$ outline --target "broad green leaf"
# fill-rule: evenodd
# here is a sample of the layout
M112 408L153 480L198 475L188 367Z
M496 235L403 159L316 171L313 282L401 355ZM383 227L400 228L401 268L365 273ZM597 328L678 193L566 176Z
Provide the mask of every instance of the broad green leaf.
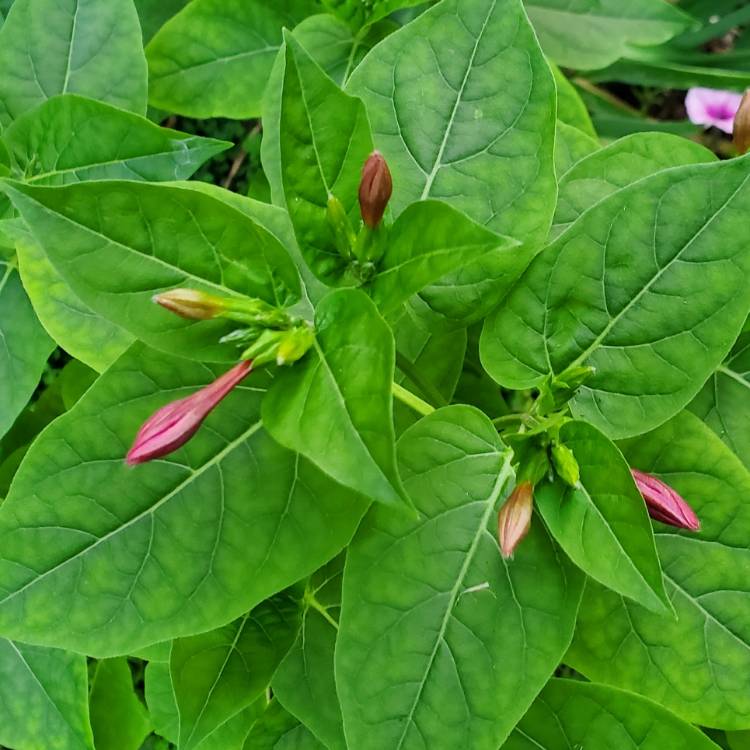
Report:
M348 24L331 14L318 14L307 18L294 28L293 35L330 78L339 85L343 85L368 51L378 42L398 28L396 24L389 21L383 21L368 28L366 32L356 32ZM274 95L269 91L266 95Z
M694 508L703 526L698 534L660 525L654 530L667 590L678 618L660 617L592 583L588 586L581 606L576 637L565 661L591 679L631 690L653 699L693 723L729 729L750 727L750 694L745 688L750 670L750 631L746 614L750 607L750 554L747 543L750 532L750 474L722 442L692 414L683 412L654 432L623 444L624 454L632 467L658 475L676 489Z
M146 710L135 692L130 668L126 658L115 658L100 661L95 665L90 688L90 714L96 750L139 750L144 739L151 731L151 724Z
M284 708L275 698L267 706L263 714L252 728L245 743L244 750L276 750L277 743L287 734L294 731L300 725L297 719Z
M547 685L501 750L569 750L573 748L632 750L665 750L669 748L684 750L717 750L716 746L698 729L682 721L659 705L634 694L595 684L589 684L576 680L554 679Z
M730 750L747 750L750 745L750 730L745 731L731 732L726 733L727 744Z
M148 42L164 24L168 20L188 4L189 0L134 0L135 5L138 13L142 30L144 43Z
M601 68L628 54L633 46L661 44L688 28L691 23L691 18L663 0L629 0L625 3L615 0L525 0L525 7L546 53L559 65L586 70Z
M52 339L68 353L100 372L106 370L134 342L134 337L123 329L99 315L81 301L51 264L41 247L30 235L18 240L16 245L21 279L40 322Z
M375 47L352 75L347 89L365 100L376 146L384 153L393 175L394 193L391 204L397 215L415 200L440 198L498 233L516 237L531 246L544 241L551 221L556 191L553 162L555 95L554 81L519 0L444 0Z
M571 637L583 579L558 551L538 518L512 561L503 561L497 543L497 511L512 487L511 451L502 443L488 417L470 406L450 406L433 413L405 432L399 442L399 459L405 486L417 509L418 518L383 506L372 507L347 554L339 635L336 646L336 675L348 745L363 750L389 748L405 750L410 748L495 750L512 729L556 667Z
M156 733L173 743L177 743L179 728L179 716L168 663L158 662L150 662L146 667L144 677L144 692L150 718Z
M586 105L575 87L554 63L549 63L554 76L557 94L557 117L559 121L580 131L594 139L598 138Z
M418 297L413 297L390 318L396 345L396 370L395 381L436 407L446 405L450 402L456 389L467 347L466 328L454 326L435 313ZM420 417L412 409L397 401L394 405L394 416L398 435Z
M273 437L283 445L305 456L338 482L380 502L402 505L404 501L396 464L391 392L394 370L394 348L393 335L369 298L360 290L336 290L325 297L316 309L316 342L306 357L294 366L281 370L263 403L263 423Z
M581 160L594 153L600 148L599 142L582 131L559 120L556 125L555 150L555 169L558 179L562 179L571 168Z
M170 658L170 670L179 716L178 746L182 750L192 750L218 728L244 710L266 690L276 669L296 638L300 623L299 603L287 595L280 595L259 604L256 608L229 624L210 632L174 641Z
M688 408L703 420L724 442L746 466L750 469L750 426L747 417L750 412L750 334L744 332L733 348L728 358L717 369Z
M146 110L147 75L138 16L131 0L107 0L106 4L98 0L16 0L0 32L0 70L4 71L0 83L0 127L4 127L24 112L58 94L76 93L142 114Z
M540 385L549 373L559 374L574 365L588 365L596 370L570 403L575 417L591 422L611 438L627 437L653 429L683 408L726 355L738 334L750 307L745 291L750 273L750 248L742 239L743 216L750 208L750 158L672 169L654 175L616 192L585 213L537 257L512 293L486 322L481 343L483 364L493 378L506 388L523 389Z
M264 711L267 697L263 696L250 706L234 716L219 727L197 746L196 750L243 750L245 741L250 731Z
M341 589L344 558L340 556L312 576L308 584L305 596L305 608L300 632L294 644L273 677L272 690L275 697L283 707L303 723L330 750L346 750L342 719L334 677L334 651L338 629L338 620L341 602Z
M142 660L149 662L153 661L163 663L168 663L172 645L172 641L163 641L134 651L131 655Z
M122 460L141 423L163 404L191 393L215 378L222 368L169 357L136 345L100 378L72 410L49 426L29 452L0 511L0 582L0 633L100 656L130 653L143 646L216 628L320 567L347 544L365 510L365 501L328 479L303 458L275 444L261 427L260 404L269 376L254 372L214 411L195 438L171 457L131 469Z
M476 223L460 212L440 201L427 200L414 203L401 214L388 232L384 254L378 265L378 272L370 284L371 296L384 316L392 312L413 295L434 282L439 282L427 290L431 302L447 296L446 307L450 306L460 274L445 282L446 289L441 289L442 284L438 280L475 261L485 264L488 271L495 271L495 276L485 289L480 283L468 287L467 292L473 298L463 303L468 307L494 306L499 300L492 295L495 282L501 280L498 269L503 266L508 277L514 279L524 270L519 263L518 243L513 239L501 236Z
M629 468L616 446L594 427L584 422L568 422L561 428L559 436L560 442L572 451L580 469L580 487L574 489L560 481L539 485L534 493L537 506L550 532L573 562L591 577L609 588L634 600L658 614L670 614L671 610L665 591L650 521L642 498L635 485Z
M154 347L192 358L217 361L232 361L237 358L233 348L218 344L218 339L235 328L230 321L188 321L154 306L152 295L173 287L187 287L225 295L249 295L279 306L296 302L300 293L298 273L285 249L271 233L244 214L204 193L175 186L113 181L102 181L51 188L6 182L0 184L5 189L57 271L87 306Z
M293 26L316 9L312 0L275 0L271 3L260 0L194 0L164 25L147 46L149 74L149 103L156 107L193 118L226 117L241 119L260 116L263 92L277 51L282 41L282 28Z
M89 723L86 661L85 657L57 650L30 646L0 638L0 743L21 750L93 750L93 739Z
M557 236L575 221L584 211L618 190L666 168L717 161L716 156L706 148L685 138L665 133L637 133L618 140L581 161L568 171L560 181L558 201L552 228L552 236Z
M285 38L284 61L279 120L281 132L279 148L282 183L286 202L302 254L315 275L330 285L343 283L352 284L353 279L345 273L350 262L337 251L334 232L327 217L327 204L330 195L334 195L341 203L353 226L359 226L358 190L363 165L373 148L367 117L362 102L342 92L310 57L290 33Z
M24 290L18 273L13 264L0 260L0 348L0 382L4 384L0 391L0 438L6 433L29 400L38 385L48 357L54 348L54 344L42 328Z
M322 0L324 6L356 29L373 23L384 18L397 10L422 4L424 0L370 0L364 4L361 0Z
M74 95L63 95L50 98L38 107L21 115L2 135L16 162L18 177L29 183L43 185L59 185L88 180L115 179L158 181L187 179L208 159L232 146L227 142L195 136L160 127L145 118L100 102Z

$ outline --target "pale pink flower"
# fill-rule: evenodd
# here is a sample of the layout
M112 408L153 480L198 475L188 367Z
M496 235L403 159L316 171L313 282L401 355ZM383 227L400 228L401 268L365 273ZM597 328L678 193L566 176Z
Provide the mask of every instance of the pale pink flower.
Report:
M630 469L638 489L646 502L648 512L651 517L666 524L680 528L696 531L700 529L700 522L694 511L680 495L672 488L661 480L654 476L635 469Z
M236 385L248 375L252 368L252 361L243 361L211 383L192 395L170 403L156 411L142 426L126 458L126 462L130 465L140 464L172 453L187 442L196 432L206 417Z
M685 101L686 110L690 121L695 124L716 127L727 133L732 135L734 119L742 99L742 95L734 92L702 88L692 88L688 91Z
M513 553L530 529L533 507L533 486L531 482L525 481L517 485L500 510L498 517L498 538L502 555L506 559L512 557Z

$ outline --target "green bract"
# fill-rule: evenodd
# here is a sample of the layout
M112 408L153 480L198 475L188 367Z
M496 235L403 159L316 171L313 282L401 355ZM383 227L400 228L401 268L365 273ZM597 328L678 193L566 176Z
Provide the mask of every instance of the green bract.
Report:
M730 0L0 0L0 745L15 750L735 750L746 746L750 723L750 163L717 128L705 134L682 117L682 95L652 85L748 87L749 8Z

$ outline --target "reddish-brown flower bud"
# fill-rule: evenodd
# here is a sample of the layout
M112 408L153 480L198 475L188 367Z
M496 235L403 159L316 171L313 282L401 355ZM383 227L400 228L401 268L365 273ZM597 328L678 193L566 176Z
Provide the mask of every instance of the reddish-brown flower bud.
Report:
M392 178L385 159L379 151L374 151L368 158L363 168L359 191L359 200L362 218L365 224L372 229L376 228L380 223L392 194Z
M498 535L501 552L504 558L510 558L519 544L527 534L530 528L533 508L533 486L531 482L525 481L517 485L500 510L498 517Z
M743 96L737 112L734 119L733 128L733 142L735 147L740 154L745 154L750 148L750 90L747 90Z
M213 382L190 396L170 403L156 411L142 426L126 458L128 465L135 465L168 455L186 443L196 432L206 417L220 402L252 369L252 361L243 361Z
M656 520L675 527L696 531L700 529L700 522L695 513L685 500L671 487L656 477L635 469L630 469L638 489L645 501L649 515Z

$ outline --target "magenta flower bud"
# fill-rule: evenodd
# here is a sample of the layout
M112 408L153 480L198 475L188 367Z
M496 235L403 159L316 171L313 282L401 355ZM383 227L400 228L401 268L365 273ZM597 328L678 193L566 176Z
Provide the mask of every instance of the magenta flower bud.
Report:
M519 544L527 534L530 528L533 508L533 484L527 480L518 484L500 510L498 517L498 535L502 556L507 559L511 557Z
M630 469L638 489L646 503L648 512L651 517L663 523L680 528L696 531L700 530L700 522L694 511L687 503L673 488L654 476L635 469Z
M368 158L363 168L359 191L359 200L362 218L366 226L374 230L380 223L392 194L392 178L385 159L379 151L374 151Z
M195 434L204 420L229 392L247 376L252 369L252 361L243 361L208 385L192 395L170 403L156 411L142 426L126 458L126 463L132 466L168 455L182 446Z

